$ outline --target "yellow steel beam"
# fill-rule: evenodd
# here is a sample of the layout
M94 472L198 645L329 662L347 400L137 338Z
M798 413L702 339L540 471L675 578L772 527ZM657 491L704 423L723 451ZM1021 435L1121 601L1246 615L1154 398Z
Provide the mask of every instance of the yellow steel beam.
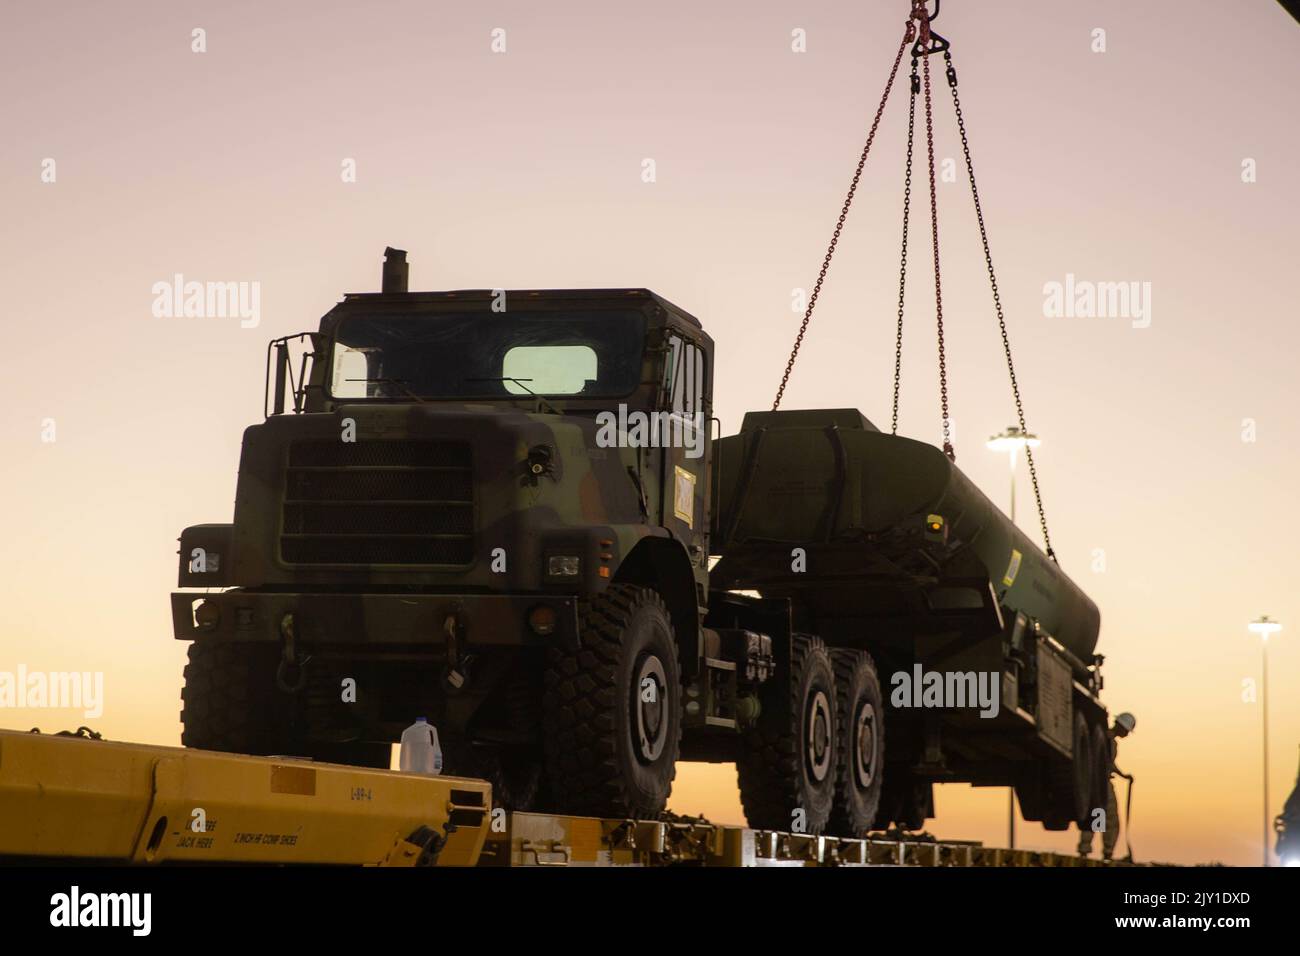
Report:
M285 758L250 757L212 752L0 731L0 855L95 859L142 863L178 862L376 865L411 865L427 862L435 849L437 865L476 865L490 824L491 794L487 781L420 776Z

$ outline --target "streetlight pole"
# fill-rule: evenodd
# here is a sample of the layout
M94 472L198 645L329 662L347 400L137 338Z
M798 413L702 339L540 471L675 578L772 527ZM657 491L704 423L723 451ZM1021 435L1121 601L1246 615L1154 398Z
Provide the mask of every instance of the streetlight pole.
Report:
M1018 452L1023 447L1037 447L1041 441L1034 435L1022 430L1016 426L1010 426L1002 432L990 438L985 444L990 450L1007 452L1009 456L1010 472L1010 507L1009 516L1013 527L1015 523L1016 507L1016 473ZM1015 787L1009 787L1008 819L1008 849L1015 849Z
M1268 640L1270 635L1281 630L1281 624L1264 615L1248 624L1248 629L1253 633L1260 634L1262 653L1262 740L1263 744L1262 759L1263 821L1263 867L1270 867L1269 835L1270 831L1268 778L1268 681L1267 656Z

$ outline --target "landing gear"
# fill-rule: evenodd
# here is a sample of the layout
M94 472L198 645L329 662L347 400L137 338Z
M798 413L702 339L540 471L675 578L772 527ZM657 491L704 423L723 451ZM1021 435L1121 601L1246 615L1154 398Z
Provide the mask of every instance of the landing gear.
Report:
M682 691L679 661L672 624L663 600L651 589L629 585L612 585L591 601L583 616L581 647L577 650L553 648L549 653L543 702L544 751L548 782L558 810L604 816L654 818L665 808L675 774L681 739Z
M903 766L889 769L884 779L878 811L872 829L887 830L894 826L907 831L918 831L924 828L926 820L934 816L933 787L932 782L918 779Z
M752 827L817 834L823 832L830 820L836 792L839 734L836 712L836 681L831 656L821 639L807 635L792 635L790 669L783 682L781 672L764 686L761 715L757 725L744 733L737 765L741 799L748 822Z

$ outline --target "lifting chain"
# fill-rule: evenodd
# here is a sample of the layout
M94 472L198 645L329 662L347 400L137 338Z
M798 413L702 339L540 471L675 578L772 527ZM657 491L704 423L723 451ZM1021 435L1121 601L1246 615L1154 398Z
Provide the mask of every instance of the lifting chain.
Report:
M988 274L1020 429L1022 434L1028 434L1021 394L1019 388L1003 309L993 263L962 111L958 91L957 77L950 51L945 50L946 73L953 99L955 112ZM1050 541L1050 536L1031 447L1026 442L1024 449L1037 509L1046 554L1055 564L1059 562Z
M951 440L951 429L946 370L946 356L944 335L935 166L933 137L932 92L928 54L936 51L936 45L932 40L928 14L924 10L924 4L919 4L922 14L919 40L913 54L919 51L923 59L922 66L925 101L927 149L931 217L932 246L935 287L936 319L943 445L943 451L950 461L955 461L955 453Z
M921 89L917 58L913 57L911 65L908 130L900 264L899 299L897 317L896 344L892 403L891 434L897 435L900 393L905 300L911 192L914 146L916 96Z
M886 105L905 49L915 39L915 28L910 15L905 25L905 34L894 59L884 91L870 128L867 139L858 162L819 273L805 311L800 327L774 399L772 410L778 409L828 271Z
M944 455L955 462L947 384L933 135L933 107L929 55L943 53L946 79L951 91L1002 342L1021 431L1027 433L1026 421L974 171L949 42L930 28L939 11L939 0L935 0L934 14L929 13L925 0L911 0L912 8L879 105L835 227L771 409L778 409L821 291L907 44L913 41L906 172L904 196L899 293L891 424L891 434L897 434L914 146L916 96L924 90L933 259L935 280L936 320ZM1051 545L1032 449L1024 446L1047 557L1060 564ZM921 75L916 71L920 61Z

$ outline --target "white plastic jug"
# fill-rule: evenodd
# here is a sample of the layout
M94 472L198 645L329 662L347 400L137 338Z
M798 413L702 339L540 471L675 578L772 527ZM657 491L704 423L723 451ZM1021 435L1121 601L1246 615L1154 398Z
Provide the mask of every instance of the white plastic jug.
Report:
M419 717L414 724L405 729L401 737L399 766L401 771L431 775L441 774L443 759L436 728L428 722L426 717Z

